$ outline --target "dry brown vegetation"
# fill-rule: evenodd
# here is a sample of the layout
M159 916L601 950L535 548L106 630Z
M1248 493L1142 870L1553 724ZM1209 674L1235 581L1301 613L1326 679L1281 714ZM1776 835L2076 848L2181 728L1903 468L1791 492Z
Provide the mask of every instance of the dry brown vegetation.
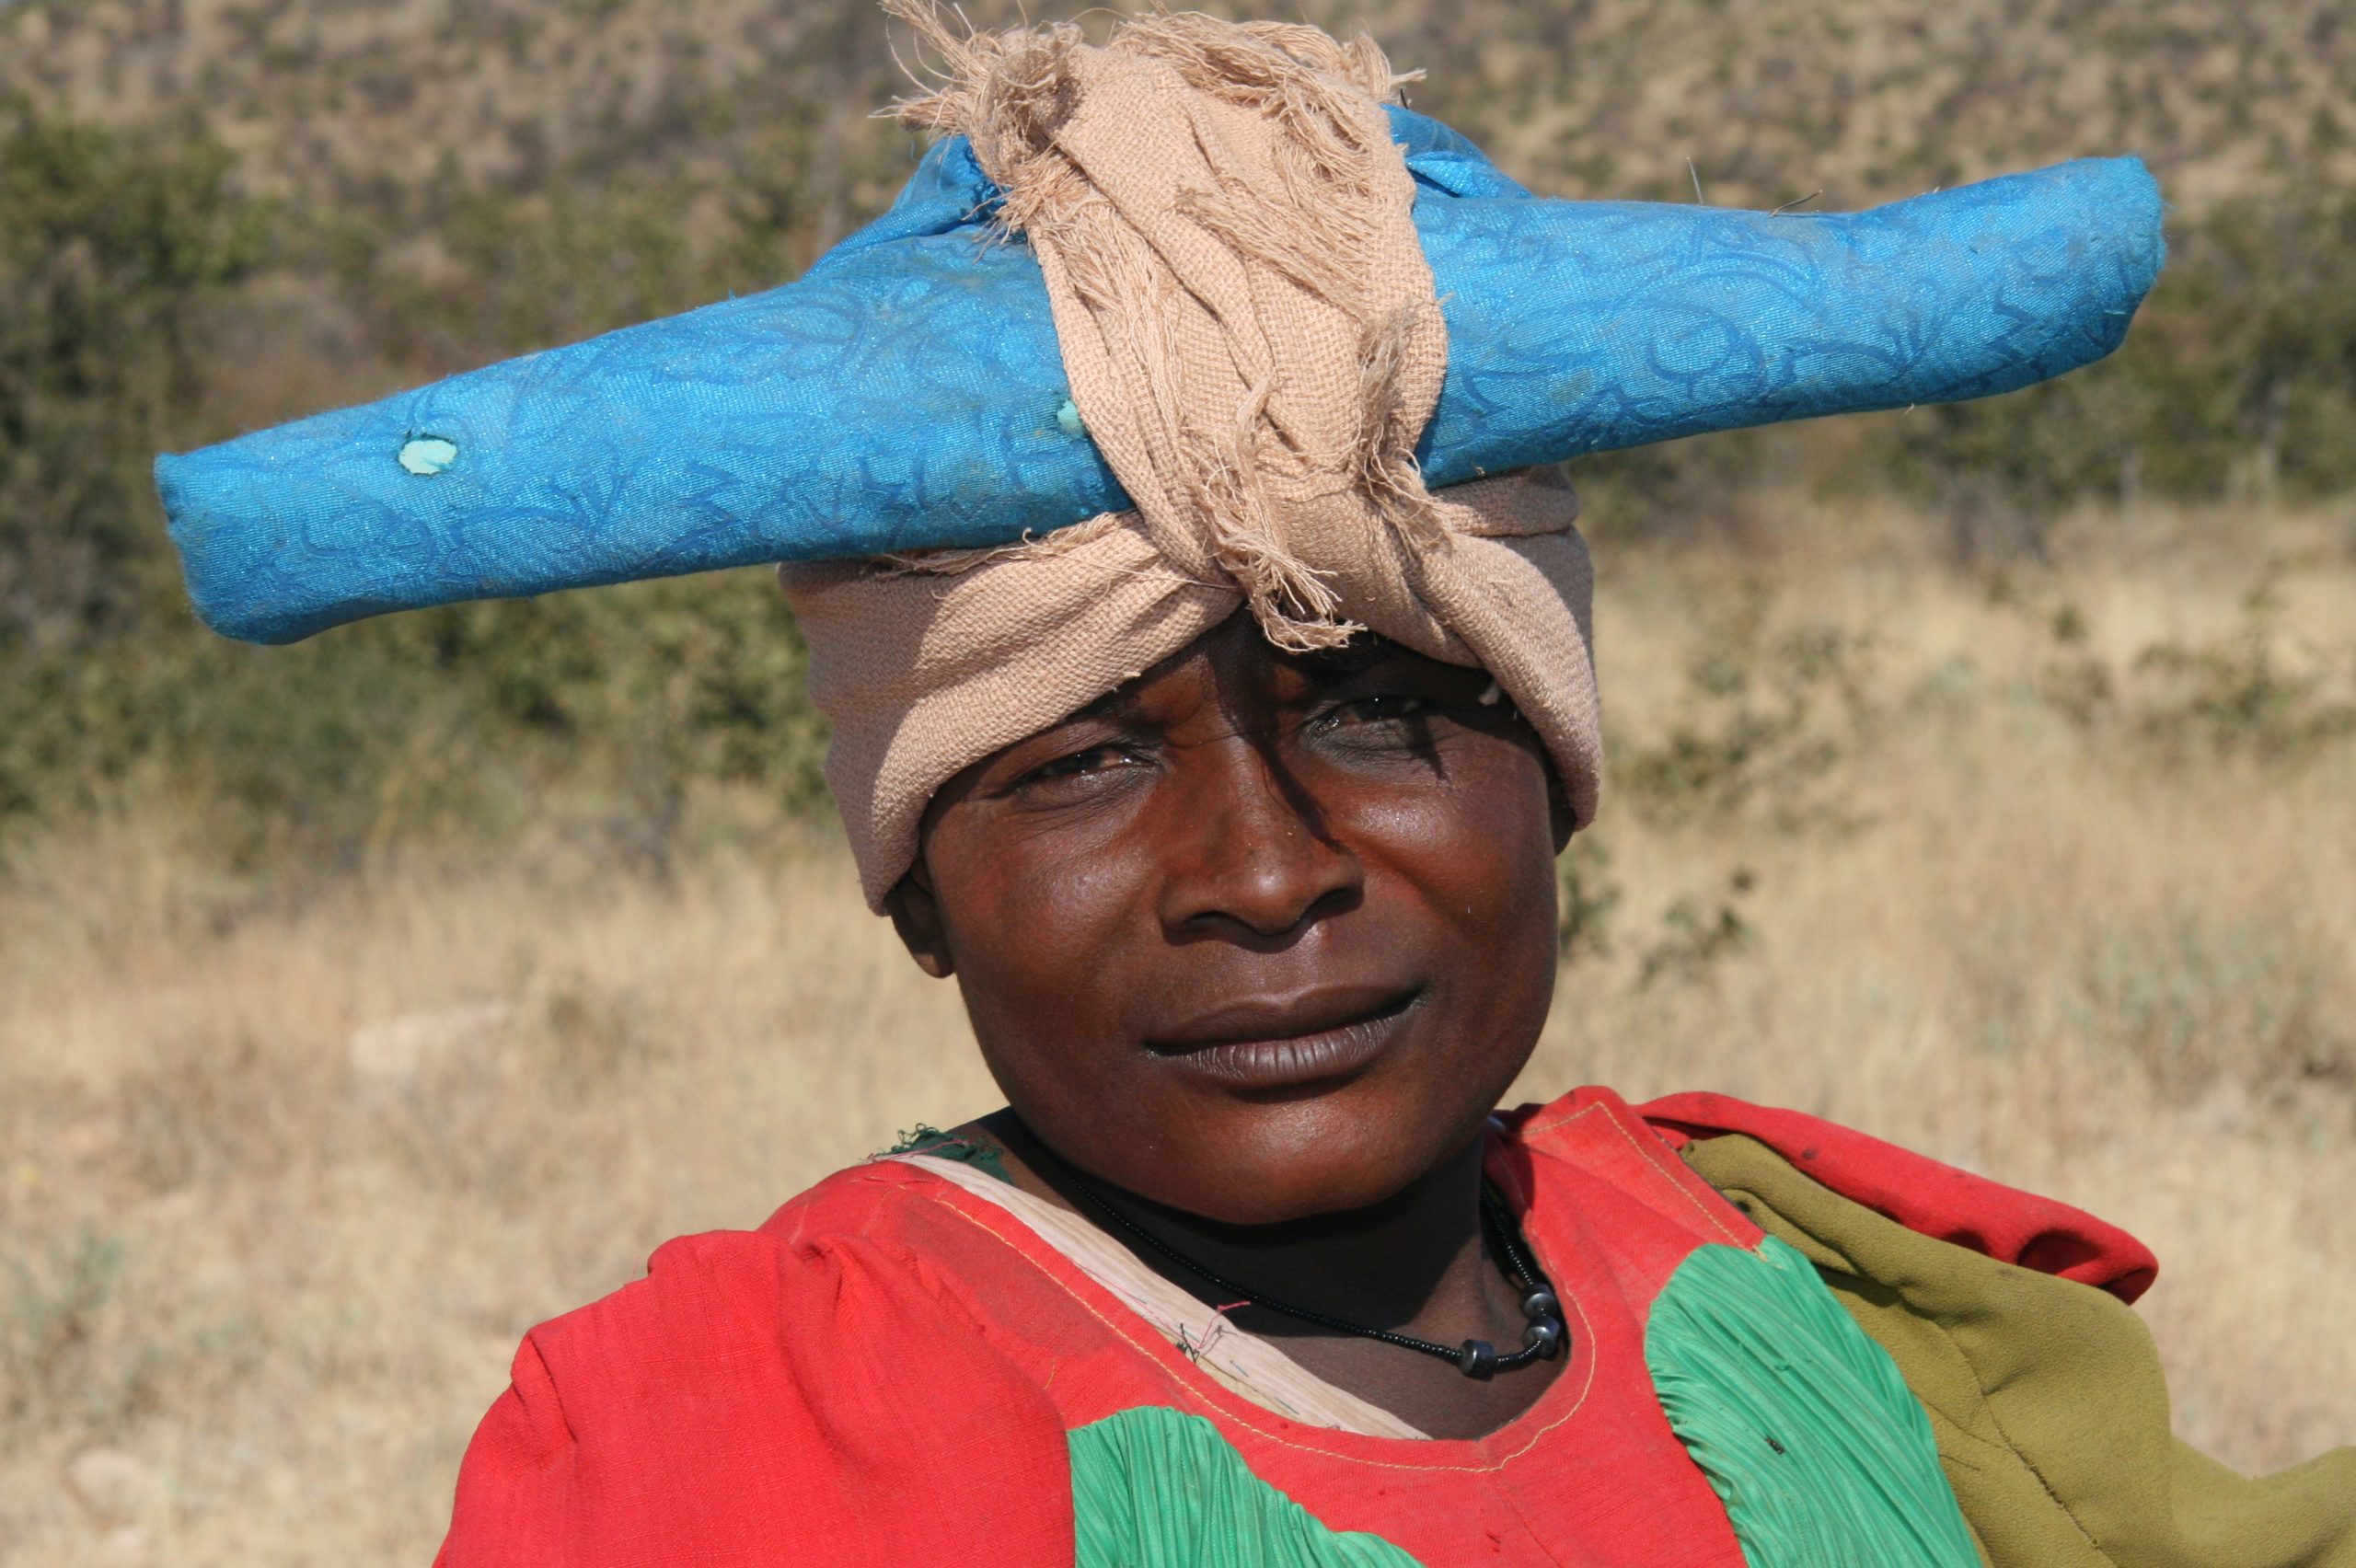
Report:
M0 1560L12 1564L424 1562L442 1526L456 1457L525 1327L626 1281L664 1236L751 1222L822 1171L991 1099L949 989L921 981L866 914L814 802L816 740L792 630L767 586L738 576L400 617L276 651L222 648L188 621L144 489L147 455L784 278L883 203L907 167L907 138L866 116L900 85L866 0L0 0ZM1614 755L1605 819L1565 858L1565 985L1525 1090L1715 1088L1820 1113L2099 1211L2146 1236L2166 1266L2145 1308L2176 1381L2179 1430L2244 1469L2269 1470L2356 1435L2356 20L2343 0L1308 0L1311 20L1367 19L1438 111L1538 187L1561 193L1848 207L2077 154L2142 151L2176 202L2173 267L2119 357L2047 393L1693 444L1588 466Z
M1562 193L1678 197L1693 159L1714 201L1770 206L1825 186L1830 204L1857 204L2081 153L2142 151L2191 213L2233 196L2344 188L2356 180L2356 118L2343 89L2356 71L2356 21L2338 0L2147 0L2119 7L2051 0L1484 0L1465 7L1412 0L1315 1L1276 8L1336 29L1364 21L1402 64L1432 74L1418 98L1484 141L1505 165ZM358 195L372 189L502 183L544 190L551 181L660 166L671 178L721 177L752 123L787 108L845 138L898 79L866 0L39 0L0 26L0 76L117 123L200 117L239 149L259 189ZM965 9L984 24L1012 21L1013 0L980 0ZM1202 9L1260 16L1269 7L1212 2Z
M2061 565L1989 577L1926 564L1922 520L1793 505L1774 545L1729 553L1606 547L1601 628L1616 725L1613 794L1592 841L1565 862L1585 910L1527 1095L1601 1080L1636 1096L1702 1085L1819 1112L2095 1209L2152 1240L2166 1266L2145 1307L2175 1379L2180 1431L2241 1467L2268 1470L2356 1435L2356 1339L2340 1331L2356 1281L2356 564L2342 518L2151 517L2125 542L2114 516L2075 519ZM666 881L549 836L485 865L405 852L329 882L217 876L201 820L150 802L20 852L0 895L0 1538L18 1563L424 1561L441 1528L457 1455L523 1328L624 1282L668 1234L755 1222L800 1186L918 1122L950 1123L991 1102L950 989L918 977L822 833L734 795L701 800Z

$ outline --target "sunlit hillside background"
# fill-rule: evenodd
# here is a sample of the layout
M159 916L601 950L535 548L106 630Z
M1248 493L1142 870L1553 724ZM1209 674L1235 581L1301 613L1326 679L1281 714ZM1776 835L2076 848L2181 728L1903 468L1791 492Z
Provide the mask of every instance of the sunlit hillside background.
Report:
M920 981L859 904L829 833L794 628L760 572L407 617L268 651L214 640L187 614L145 476L149 456L789 278L890 198L915 148L869 112L906 85L862 0L19 0L0 6L0 1562L261 1563L429 1559L462 1446L524 1328L623 1282L665 1235L753 1221L827 1168L990 1101L950 992ZM2145 1307L2178 1390L2178 1430L2241 1468L2269 1470L2356 1434L2356 16L2342 0L1310 0L1311 20L1369 23L1437 111L1545 191L1849 208L2075 155L2140 151L2172 197L2172 265L2120 355L2061 385L1992 403L1716 438L1577 465L1598 551L1614 761L1605 819L1565 858L1563 999L1524 1089L1714 1087L1819 1112L2098 1210L2153 1240L2166 1268Z

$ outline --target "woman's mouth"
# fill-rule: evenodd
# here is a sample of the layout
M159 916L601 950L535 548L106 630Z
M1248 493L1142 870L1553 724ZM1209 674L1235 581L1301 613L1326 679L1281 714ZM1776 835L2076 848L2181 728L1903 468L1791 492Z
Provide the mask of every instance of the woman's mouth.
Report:
M1292 998L1233 1003L1148 1041L1151 1053L1229 1088L1264 1090L1294 1089L1333 1082L1361 1072L1394 1043L1421 997L1421 989L1352 987L1316 992Z

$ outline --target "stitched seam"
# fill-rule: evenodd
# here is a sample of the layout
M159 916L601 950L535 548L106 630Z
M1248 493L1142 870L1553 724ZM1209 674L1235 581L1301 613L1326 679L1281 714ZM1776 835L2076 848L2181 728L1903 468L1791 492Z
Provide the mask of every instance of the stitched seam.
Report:
M1982 1406L2006 1447L2082 1538L2085 1543L2102 1561L2117 1564L2118 1561L2085 1527L2068 1504L2011 1435L1974 1358L1948 1327L1934 1317L1926 1318L1954 1349L1971 1374L1974 1384L1981 1393Z
M1699 1213L1730 1243L1739 1250L1750 1251L1756 1243L1747 1240L1727 1225L1723 1217L1715 1212L1655 1157L1654 1153L1640 1142L1619 1117L1607 1117L1608 1123L1672 1189ZM1654 1140L1655 1147L1666 1153L1666 1147Z
M1205 1377L1210 1389L1193 1388L1179 1368L1170 1366L1044 1265L1023 1247L988 1222L940 1193L911 1186L903 1190L942 1207L999 1240L1117 1337L1155 1362L1184 1395L1217 1411L1271 1443L1343 1462L1399 1470L1494 1473L1530 1451L1540 1440L1569 1421L1582 1407L1595 1382L1598 1356L1589 1353L1586 1380L1568 1410L1536 1432L1522 1446L1489 1463L1421 1464L1366 1458L1286 1438L1253 1419L1262 1412L1247 1403L1240 1409L1229 1403L1223 1389ZM1574 1296L1569 1300L1592 1344L1591 1323ZM1435 1439L1377 1439L1380 1441L1426 1441ZM1157 1337L1154 1344L1167 1350Z
M1600 1101L1589 1103L1549 1120L1535 1120L1523 1125L1519 1130L1521 1140L1526 1143L1532 1136L1565 1126L1602 1108Z
M1551 1120L1534 1121L1520 1128L1520 1139L1526 1143L1536 1136L1564 1128L1595 1113L1607 1113L1606 1119L1610 1125L1633 1146L1649 1167L1661 1176L1678 1194L1693 1206L1727 1240L1742 1249L1753 1245L1726 1225L1725 1220L1687 1187L1645 1142L1634 1136L1621 1118L1608 1114L1611 1107L1605 1101L1594 1101ZM1654 1144L1664 1153L1666 1145Z

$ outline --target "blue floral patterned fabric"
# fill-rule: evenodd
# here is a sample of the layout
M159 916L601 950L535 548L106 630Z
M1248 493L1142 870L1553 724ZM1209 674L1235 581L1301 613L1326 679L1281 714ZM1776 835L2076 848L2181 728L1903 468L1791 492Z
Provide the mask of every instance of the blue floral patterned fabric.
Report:
M962 139L935 146L893 209L791 283L159 462L156 476L199 613L225 635L283 643L372 613L763 562L1006 543L1127 505L1071 404L1042 277L1030 251L988 231L996 192ZM1429 484L1714 430L2005 392L2088 363L2115 349L2163 260L2158 190L2136 159L2084 160L1849 214L1769 214L1702 206L1538 200L1501 174L1469 142L1427 117L1393 110L1393 129L1419 184L1415 215L1450 334L1449 373L1422 451Z

